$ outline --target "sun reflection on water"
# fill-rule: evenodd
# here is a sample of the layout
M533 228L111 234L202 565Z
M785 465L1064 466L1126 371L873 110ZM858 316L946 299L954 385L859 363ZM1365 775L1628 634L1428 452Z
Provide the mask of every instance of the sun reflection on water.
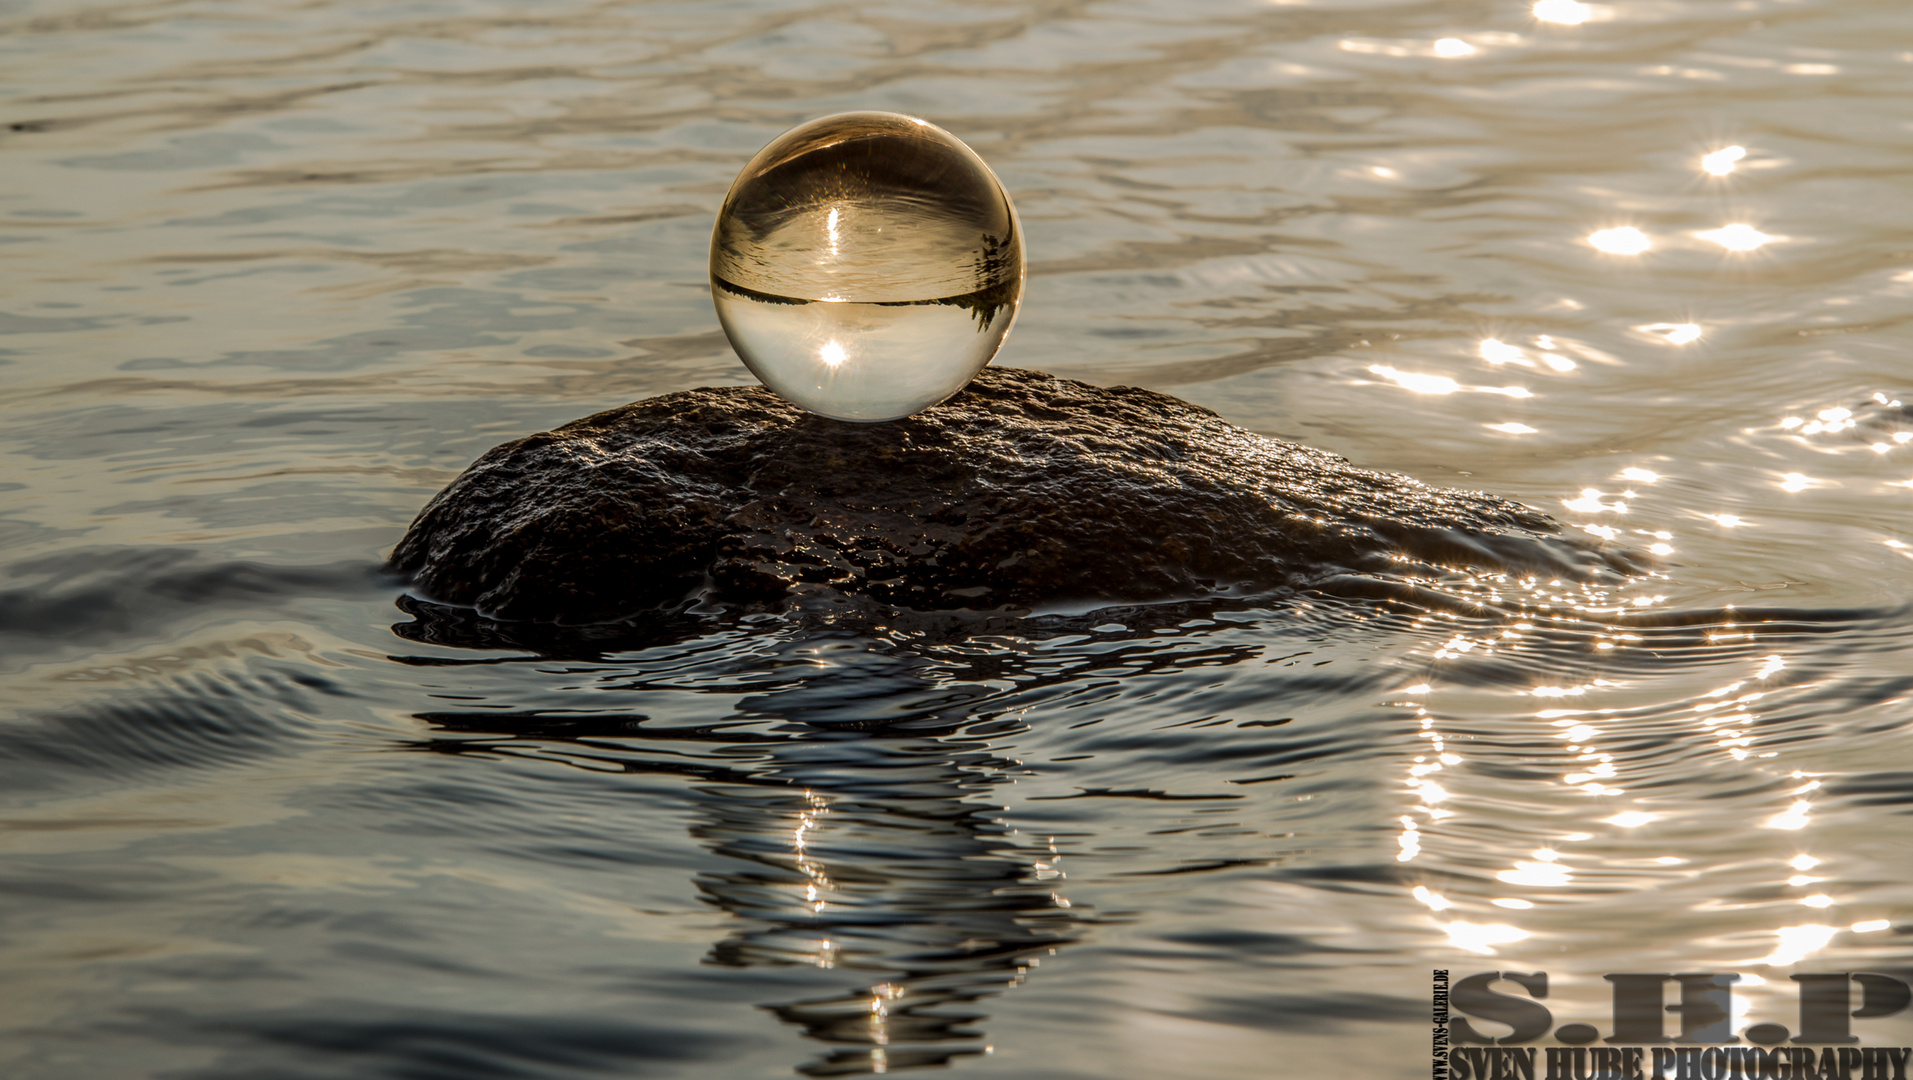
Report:
M1586 237L1590 244L1602 252L1619 255L1638 255L1651 250L1653 245L1649 237L1638 228L1631 226L1623 226L1599 230Z
M1700 339L1703 335L1703 330L1700 325L1690 322L1681 323L1659 323L1647 324L1634 327L1637 331L1651 335L1669 344L1678 346L1690 344Z
M1532 361L1528 360L1524 351L1519 347L1507 344L1494 338L1488 338L1481 341L1479 347L1479 354L1482 359L1496 365L1511 363L1533 366Z
M1808 956L1825 948L1831 941L1837 930L1833 927L1822 925L1803 925L1777 928L1774 933L1780 938L1772 953L1753 962L1775 967L1787 967L1795 965Z
M1462 388L1454 379L1443 376L1406 372L1384 365L1371 365L1367 371L1385 378L1403 388L1416 393L1443 395L1456 392Z
M1481 955L1493 955L1495 946L1514 943L1528 939L1532 936L1529 932L1508 924L1478 924L1462 921L1442 925L1442 929L1447 933L1451 944L1458 948Z
M828 799L807 790L805 794L807 809L799 813L797 826L794 830L791 841L796 867L807 879L803 887L803 902L814 913L821 913L828 904L823 893L831 888L831 882L824 866L809 854L811 836L829 810ZM820 951L811 961L821 967L830 967L835 958L829 942L825 940Z
M1692 859L1670 854L1622 855L1637 833L1650 839L1691 818L1650 781L1659 739L1642 741L1644 723L1665 731L1666 736L1746 768L1761 769L1787 746L1782 733L1762 725L1762 712L1785 683L1774 681L1790 668L1783 654L1747 655L1740 677L1672 696L1639 700L1650 684L1638 678L1595 677L1525 689L1530 697L1573 700L1577 708L1542 708L1531 715L1551 725L1562 764L1550 786L1590 801L1585 820L1609 826L1610 832L1557 833L1556 842L1476 871L1486 876L1453 878L1438 890L1432 879L1408 886L1409 895L1425 910L1465 916L1452 922L1433 920L1451 948L1488 956L1533 938L1542 928L1482 920L1476 913L1547 913L1597 901L1617 873L1674 873L1692 877ZM1428 652L1433 663L1494 665L1498 650L1559 646L1562 634L1578 636L1602 656L1657 647L1651 623L1636 627L1607 621L1655 611L1667 598L1654 574L1615 586L1548 578L1485 575L1474 582L1484 595L1512 608L1483 626L1449 631ZM1414 754L1402 780L1414 804L1399 819L1397 862L1444 863L1454 856L1454 844L1482 829L1476 807L1486 798L1485 821L1507 813L1505 788L1476 788L1483 760L1441 730L1454 722L1439 717L1429 698L1439 696L1440 681L1431 678L1395 692L1410 697L1424 753ZM1796 853L1771 883L1790 894L1764 903L1825 910L1845 903L1825 877L1806 875L1820 860ZM1795 770L1785 801L1752 821L1796 838L1812 828L1819 780ZM1784 927L1771 931L1781 942L1762 962L1786 967L1827 946L1841 930L1824 927ZM1757 635L1758 619L1741 626L1731 607L1700 636L1706 647L1741 650ZM1588 489L1569 508L1609 514L1623 509L1600 490ZM1665 479L1656 471L1631 465L1620 474L1627 480L1648 485ZM1873 917L1851 923L1855 933L1887 928L1891 923ZM1430 612L1416 622L1437 627L1455 616ZM1468 865L1477 867L1493 846L1475 852ZM1591 848L1568 850L1563 845L1590 842ZM1496 895L1489 883L1514 890ZM1668 531L1634 530L1669 538ZM1625 797L1650 804L1626 806Z
M1537 0L1531 10L1534 17L1540 21L1562 25L1580 25L1592 18L1593 10L1590 5L1579 0Z
M1732 223L1716 229L1696 232L1696 237L1718 245L1732 252L1742 253L1754 251L1769 243L1783 238L1766 234L1747 223Z
M1735 171L1740 161L1745 158L1747 151L1743 146L1731 145L1704 155L1701 159L1701 168L1708 174L1716 177L1725 176Z

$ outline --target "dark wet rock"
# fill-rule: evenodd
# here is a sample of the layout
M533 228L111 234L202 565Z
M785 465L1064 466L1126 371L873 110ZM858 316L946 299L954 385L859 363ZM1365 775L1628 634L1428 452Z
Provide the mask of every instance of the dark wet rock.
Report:
M502 445L484 455L425 507L391 558L424 600L474 609L488 619L589 623L701 602L734 609L773 609L821 597L844 597L913 611L1022 610L1260 594L1357 576L1395 582L1441 569L1589 577L1635 569L1621 559L1557 537L1558 525L1536 510L1485 494L1428 487L1412 479L1357 468L1333 454L1252 434L1179 399L1137 388L1100 388L1029 371L987 367L967 390L932 410L895 422L859 426L812 416L759 387L700 389L638 402Z

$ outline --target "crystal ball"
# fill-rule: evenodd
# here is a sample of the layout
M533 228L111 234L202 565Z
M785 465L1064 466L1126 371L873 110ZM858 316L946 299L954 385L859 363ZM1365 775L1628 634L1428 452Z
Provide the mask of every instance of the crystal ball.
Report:
M949 132L920 119L885 112L855 112L812 120L774 139L744 167L727 194L714 228L710 263L713 298L721 325L744 365L766 386L805 410L844 421L873 422L901 418L930 407L958 392L995 356L1018 312L1025 274L1022 235L1014 207L994 174L977 154Z

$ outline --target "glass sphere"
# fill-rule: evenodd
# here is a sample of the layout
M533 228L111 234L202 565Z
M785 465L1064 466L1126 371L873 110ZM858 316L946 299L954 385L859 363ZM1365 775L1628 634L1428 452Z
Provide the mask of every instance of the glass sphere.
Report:
M930 123L893 113L859 112L819 118L784 133L756 155L734 181L718 216L711 246L711 283L717 314L730 343L751 372L769 388L805 410L841 420L871 422L901 418L930 407L960 390L994 357L1018 312L1024 279L1022 232L1012 203L987 165L959 139Z

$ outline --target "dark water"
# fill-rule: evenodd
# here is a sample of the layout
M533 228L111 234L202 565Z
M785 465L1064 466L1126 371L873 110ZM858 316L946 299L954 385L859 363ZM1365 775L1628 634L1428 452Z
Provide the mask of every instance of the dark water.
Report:
M0 2L0 654L7 716L0 726L0 1070L15 1078L826 1076L927 1066L1012 1077L1425 1076L1428 969L1550 971L1556 1017L1605 1023L1605 971L1741 971L1746 1020L1789 1021L1790 971L1909 967L1913 498L1913 199L1913 18L1901 0L1634 0L1586 7L1581 25L1537 21L1524 3L412 4ZM769 618L615 654L556 657L418 643L379 564L419 506L479 452L502 440L653 393L747 379L719 335L704 274L711 216L740 163L787 125L853 107L918 112L970 141L1019 201L1033 264L1025 309L1000 362L1161 389L1373 466L1522 499L1618 547L1666 546L1655 575L1603 590L1546 581L1443 581L1427 606L1308 594L1265 606L1118 611L1101 623L828 632ZM1859 1022L1870 1046L1913 1040L1905 1017ZM1732 145L1746 154L1714 177L1701 156Z

